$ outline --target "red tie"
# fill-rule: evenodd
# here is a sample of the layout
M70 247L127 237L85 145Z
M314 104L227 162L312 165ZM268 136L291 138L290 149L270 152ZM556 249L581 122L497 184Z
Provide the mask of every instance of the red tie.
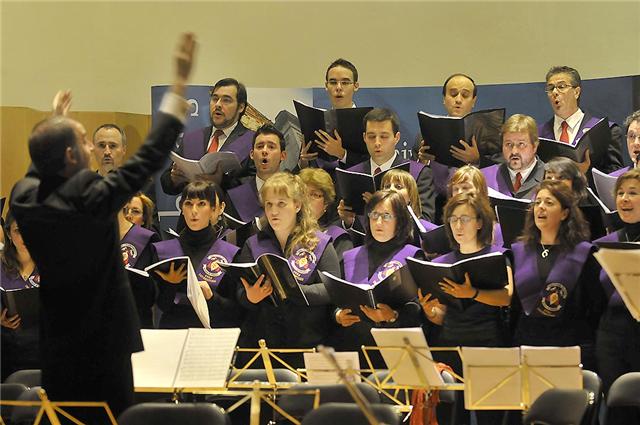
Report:
M223 130L216 129L212 136L210 140L210 145L207 151L207 153L216 152L218 151L219 139L220 136L224 134Z
M561 124L561 130L560 141L568 144L569 142L568 125L566 121L563 121Z
M516 177L513 187L514 188L514 192L518 192L521 187L522 183L522 177L521 173L517 172Z
M373 174L376 175L380 173L382 171L380 167L376 167L376 169L375 169Z

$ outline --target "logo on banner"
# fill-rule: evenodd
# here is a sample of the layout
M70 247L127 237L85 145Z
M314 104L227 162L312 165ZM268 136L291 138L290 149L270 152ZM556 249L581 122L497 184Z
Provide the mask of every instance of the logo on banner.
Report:
M203 271L207 278L214 280L220 276L225 272L219 265L220 262L227 263L227 259L223 256L219 254L213 254L208 256L207 256L206 260L202 266Z
M545 287L542 299L541 300L541 305L538 309L541 314L555 317L559 311L563 308L566 303L566 300L568 296L568 290L562 283L550 283Z
M190 116L194 117L198 117L199 115L199 105L197 100L193 98L191 98L186 101L189 105L189 111Z
M32 287L36 287L36 288L40 286L40 275L38 274L37 274L30 276L28 279L28 281Z
M381 269L377 272L376 277L377 278L376 282L379 282L385 279L396 271L402 267L402 263L397 260L391 260L383 265Z
M121 251L123 259L123 262L125 266L129 266L130 264L137 256L138 255L137 250L132 244L128 243L123 243L125 244L121 244Z
M304 280L304 276L305 276L311 272L311 267L315 263L317 259L315 253L305 248L300 248L294 252L289 262L293 270L295 278L301 281Z

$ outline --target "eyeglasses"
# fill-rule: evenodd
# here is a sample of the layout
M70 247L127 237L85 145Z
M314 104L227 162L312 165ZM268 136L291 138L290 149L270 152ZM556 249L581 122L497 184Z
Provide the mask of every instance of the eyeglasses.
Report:
M473 220L477 219L477 217L473 217L465 215L459 216L461 217L453 216L449 217L448 222L453 225L457 223L458 221L462 224L465 225L469 223Z
M515 148L519 149L517 150L522 150L530 146L531 145L530 143L522 142L515 143L511 142L507 142L503 144L503 147L507 149L508 150L512 150Z
M632 133L634 132L629 132L626 137L629 142L634 142L635 140L639 140L640 142L640 134Z
M140 216L144 213L140 210L135 208L130 208L124 207L122 210L122 211L124 215Z
M220 97L216 95L212 95L210 99L213 104L217 104L219 100L222 104L227 105L231 105L236 100L231 97L227 96L224 96Z
M380 218L381 218L383 222L388 222L392 220L395 216L389 213L380 213L375 211L368 213L368 217L373 220L376 221Z
M561 93L565 92L569 89L574 87L576 87L566 83L560 83L556 85L551 84L547 84L545 87L545 92L549 94L553 92L554 89Z
M350 80L339 80L341 81L335 80L328 80L327 83L329 86L334 87L339 86L337 85L345 86L349 86L353 84L354 84L354 82Z
M309 196L313 199L317 200L324 199L324 194L321 192L309 192Z

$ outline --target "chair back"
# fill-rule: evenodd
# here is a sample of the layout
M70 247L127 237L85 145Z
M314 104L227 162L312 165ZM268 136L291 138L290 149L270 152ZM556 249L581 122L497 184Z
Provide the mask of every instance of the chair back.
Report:
M360 425L370 425L365 416L356 404L348 403L327 403L308 413L302 420L302 425L318 425L337 424ZM380 424L389 425L400 425L400 418L391 406L384 404L374 404L370 406L376 418Z
M5 383L19 383L24 385L29 388L32 387L41 386L41 376L42 374L40 369L25 369L23 370L19 370L13 373L6 378Z
M630 372L618 377L611 386L607 398L607 407L640 407L640 372Z
M523 424L528 425L544 424L547 425L580 425L586 411L589 405L589 396L587 390L563 389L552 388L546 391L536 399L524 417Z
M589 405L582 421L581 425L596 425L598 422L598 413L600 409L600 405L602 400L602 381L598 375L595 372L587 370L582 370L583 380L583 388L588 391L589 401Z
M25 385L18 383L2 383L0 386L0 399L3 401L14 401L18 400L21 394L27 390L27 388ZM0 408L0 416L5 423L10 422L11 416L15 406L6 405L2 405Z
M203 424L212 425L231 425L228 415L217 406L213 404L205 403L144 403L142 404L134 405L123 412L118 419L118 425L199 425Z

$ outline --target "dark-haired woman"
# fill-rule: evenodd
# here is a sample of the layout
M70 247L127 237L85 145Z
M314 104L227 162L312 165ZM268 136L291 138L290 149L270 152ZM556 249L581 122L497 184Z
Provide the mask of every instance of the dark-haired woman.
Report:
M396 270L406 265L406 257L424 258L421 249L413 245L412 222L404 197L396 191L383 190L373 194L366 206L367 225L367 234L364 245L345 252L343 264L345 280L356 283L366 282L372 284L382 281ZM389 305L380 299L376 309L360 305L360 311L354 312L349 309L338 309L335 313L335 319L341 327L336 338L340 343L340 348L344 350L360 351L360 345L374 345L370 330L374 327L407 327L420 325L420 308L415 299L401 305ZM381 357L370 351L374 367L384 367Z
M603 381L606 393L615 379L628 372L640 372L640 323L633 318L604 270L600 274L600 279L608 299L608 304L599 326L596 350L599 374ZM615 189L617 211L624 224L623 228L594 242L640 242L640 169L633 169L621 175L616 182ZM614 409L608 417L608 423L640 423L640 418L632 413Z
M517 296L513 297L513 314L516 319L514 341L515 345L552 346L580 346L583 368L596 371L595 352L594 348L595 332L604 304L604 294L598 279L599 267L592 255L593 246L589 241L589 230L571 190L563 182L546 180L541 183L527 218L521 242L513 244L515 292Z
M225 279L225 272L217 263L222 262L231 263L240 249L219 238L220 230L216 225L221 217L226 204L222 200L222 191L216 184L197 181L188 184L183 190L180 205L186 226L180 233L179 238L153 243L157 261L180 256L189 256L201 289L208 303L212 327L233 327L239 325L241 318L240 310L235 302L235 286L232 279ZM203 327L187 297L186 270L171 266L167 273L156 272L159 292L157 303L162 312L160 328L176 328Z
M24 369L36 369L40 367L39 354L39 326L36 324L26 327L21 324L21 320L18 314L9 317L6 306L0 306L1 310L2 342L2 381L13 371ZM18 225L13 216L9 212L5 226L6 236L4 249L1 255L0 286L5 290L15 290L39 287L40 277L36 266L22 238Z

